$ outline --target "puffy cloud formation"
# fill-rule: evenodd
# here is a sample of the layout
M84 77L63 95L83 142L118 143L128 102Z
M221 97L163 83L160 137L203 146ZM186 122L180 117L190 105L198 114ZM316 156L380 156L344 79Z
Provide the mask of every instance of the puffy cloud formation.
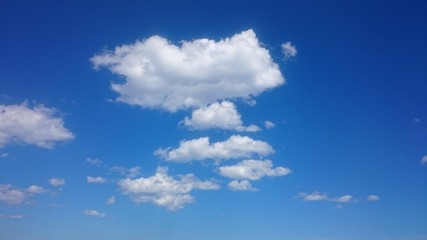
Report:
M377 195L368 195L367 198L368 201L379 201L380 199L381 198Z
M65 179L63 178L51 178L49 181L49 183L53 186L58 186L65 185Z
M248 180L242 180L240 181L238 180L234 180L229 183L228 184L228 188L233 191L257 191L257 189L252 187L251 182Z
M87 183L106 183L107 181L107 179L102 177L94 177L88 176L87 179Z
M297 51L296 47L292 43L288 41L289 42L284 43L281 45L282 51L286 60L287 60L296 56L298 51Z
M47 191L45 189L41 187L36 185L32 185L25 189L20 189L13 186L9 184L4 185L0 183L0 202L4 202L8 204L24 204L30 202L29 198L35 194L39 194Z
M284 84L284 78L280 71L278 66L272 59L268 50L262 47L253 30L247 30L228 38L217 41L206 39L198 39L191 41L185 41L179 46L173 44L163 37L153 36L147 39L130 44L117 47L112 51L106 51L94 56L90 60L96 69L100 67L106 67L113 73L124 77L124 83L112 83L112 89L119 94L117 101L140 106L144 108L157 108L172 112L191 107L201 107L220 100L237 98L250 99L264 91Z
M222 176L233 179L241 179L258 180L265 176L274 177L280 176L284 176L292 172L289 168L279 167L273 168L273 163L269 160L244 160L239 163L235 165L227 166L223 166L219 168L219 172Z
M422 158L420 163L423 165L427 164L427 155L424 155Z
M87 209L83 211L83 214L90 216L98 217L102 218L107 216L105 215L107 214L99 212L95 210L89 210Z
M337 197L329 197L327 194L316 191L317 192L310 193L306 193L302 192L298 194L299 199L300 198L304 201L328 201L342 203L348 203L352 201L354 197L351 195L345 195Z
M25 144L29 144L44 148L52 148L55 142L70 140L74 138L74 135L67 129L64 126L63 120L60 118L55 116L56 111L54 109L45 107L42 105L38 105L31 108L25 103L18 105L0 105L0 147L13 142Z
M231 102L227 101L220 102L222 103L215 102L206 107L202 107L198 109L193 111L191 118L186 117L183 122L185 126L191 129L208 129L215 128L238 131L255 132L261 130L258 126L254 125L247 126L243 126L241 119L241 115L237 111L235 104Z
M202 181L198 179L192 174L188 174L181 176L177 179L172 177L167 174L167 168L162 167L158 167L155 175L147 178L142 177L137 179L132 179L128 178L120 180L118 183L123 193L130 196L133 201L137 203L152 203L158 206L164 207L171 211L175 211L184 207L185 204L194 202L194 198L190 194L191 191L199 189L200 190L216 190L220 188L219 185L211 181Z
M185 141L181 141L179 147L174 149L170 148L156 150L155 154L168 161L181 162L188 162L196 160L203 160L207 159L222 160L234 158L250 157L255 154L261 156L265 156L274 152L273 148L268 143L250 138L251 137L236 135L234 135L225 141L213 143L211 144L208 137L202 137L202 138Z

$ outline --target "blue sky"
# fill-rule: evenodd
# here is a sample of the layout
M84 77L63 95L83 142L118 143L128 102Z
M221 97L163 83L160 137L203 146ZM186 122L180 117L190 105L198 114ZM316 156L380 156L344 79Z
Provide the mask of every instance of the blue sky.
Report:
M0 164L0 238L9 240L126 239L170 240L207 239L241 240L278 239L305 240L357 240L366 239L427 240L427 3L423 1L221 1L211 2L189 1L0 1Z

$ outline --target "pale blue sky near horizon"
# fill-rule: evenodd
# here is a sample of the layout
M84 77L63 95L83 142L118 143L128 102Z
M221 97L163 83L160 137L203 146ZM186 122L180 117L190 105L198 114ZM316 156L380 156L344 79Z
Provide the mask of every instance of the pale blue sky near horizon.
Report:
M0 6L0 239L11 240L123 239L172 240L214 239L235 240L380 240L427 240L427 44L427 1L179 1L3 1Z

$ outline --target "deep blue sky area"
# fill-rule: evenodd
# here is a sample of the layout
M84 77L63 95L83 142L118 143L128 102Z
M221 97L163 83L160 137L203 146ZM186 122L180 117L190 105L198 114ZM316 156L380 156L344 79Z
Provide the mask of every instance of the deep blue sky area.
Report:
M116 240L218 240L427 240L427 1L125 1L18 1L0 0L0 240Z

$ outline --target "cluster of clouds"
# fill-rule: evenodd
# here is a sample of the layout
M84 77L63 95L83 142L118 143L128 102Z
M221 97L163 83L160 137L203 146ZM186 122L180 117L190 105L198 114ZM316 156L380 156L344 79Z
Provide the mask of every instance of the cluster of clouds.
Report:
M0 202L3 202L7 204L13 205L24 204L28 204L32 202L31 197L38 194L45 193L47 190L40 186L34 185L32 185L26 188L18 188L12 185L8 184L0 184Z

